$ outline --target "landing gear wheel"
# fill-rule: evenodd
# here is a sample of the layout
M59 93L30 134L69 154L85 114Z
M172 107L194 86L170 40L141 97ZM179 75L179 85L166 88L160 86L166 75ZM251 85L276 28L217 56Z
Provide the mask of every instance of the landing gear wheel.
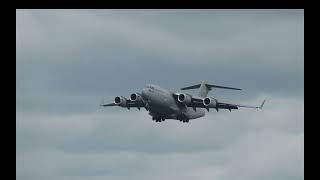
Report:
M161 122L161 118L160 117L156 117L156 122Z
M189 119L185 118L187 119L178 120L181 121L184 123L188 123L189 121Z

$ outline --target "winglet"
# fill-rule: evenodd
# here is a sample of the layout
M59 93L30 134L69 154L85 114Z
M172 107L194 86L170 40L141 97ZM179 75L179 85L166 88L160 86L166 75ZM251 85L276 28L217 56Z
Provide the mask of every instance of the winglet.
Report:
M104 99L103 96L101 102L100 106L103 107L104 103Z
M265 101L264 99L262 103L259 108L260 109L262 109L263 106L265 102Z

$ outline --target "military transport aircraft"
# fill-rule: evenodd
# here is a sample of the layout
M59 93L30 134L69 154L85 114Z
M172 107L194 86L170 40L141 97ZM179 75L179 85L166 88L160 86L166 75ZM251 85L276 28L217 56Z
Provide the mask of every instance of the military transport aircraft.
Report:
M211 97L206 97L209 91L213 88L219 88L235 90L241 90L241 89L229 87L208 84L204 81L201 82L203 83L195 85L182 88L181 90L195 89L199 88L198 96L193 96L189 94L178 92L174 92L164 89L157 85L147 84L143 89L141 93L133 93L130 95L130 99L120 96L115 97L113 103L106 104L102 103L100 106L104 107L111 106L118 106L130 109L132 107L138 108L140 110L141 107L145 108L156 122L161 122L166 120L164 119L172 119L181 121L186 123L193 119L199 118L205 116L205 109L209 112L209 108L214 108L217 112L220 109L228 109L231 113L231 109L238 109L238 107L254 108L258 109L262 109L265 102L265 99L260 106L251 106L245 105L224 103L219 101L215 98Z

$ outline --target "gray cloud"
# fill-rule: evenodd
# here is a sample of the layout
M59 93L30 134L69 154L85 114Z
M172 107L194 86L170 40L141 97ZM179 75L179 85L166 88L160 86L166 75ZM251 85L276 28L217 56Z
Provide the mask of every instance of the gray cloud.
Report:
M17 80L17 127L17 179L216 179L303 179L304 99L303 95L304 23L303 10L94 10L17 10ZM129 112L125 109L116 108L102 109L98 107L102 95L110 101L117 95L127 96L132 92L140 91L145 84L154 83L173 90L192 84L199 83L202 79L212 83L237 87L245 89L240 92L215 90L211 94L226 101L247 104L256 104L267 98L265 109L261 111L243 109L231 112L225 111L207 113L206 117L185 124L174 121L168 121L159 124L152 122L146 112L134 109Z

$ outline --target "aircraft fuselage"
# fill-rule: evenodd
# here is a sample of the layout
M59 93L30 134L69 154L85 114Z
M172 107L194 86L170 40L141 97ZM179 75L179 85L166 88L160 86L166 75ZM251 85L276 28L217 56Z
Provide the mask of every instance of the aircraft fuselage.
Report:
M217 99L213 97L207 97L209 91L213 88L227 89L236 90L242 90L238 88L217 85L209 84L203 81L199 84L185 87L179 90L199 89L198 93L196 96L189 94L178 92L173 92L169 90L160 87L160 86L152 84L148 84L144 87L140 93L132 93L129 100L123 96L118 96L114 98L114 102L105 104L103 103L99 106L108 107L113 106L117 106L130 109L131 108L137 108L140 110L142 107L149 111L149 114L155 122L161 122L167 119L174 119L179 120L183 122L189 122L189 120L196 119L205 116L205 110L209 111L210 107L211 108L215 109L218 113L219 109L226 109L230 111L230 113L232 109L237 109L241 107L258 109L262 109L265 102L265 99L260 106L255 106L222 102Z
M182 104L179 104L175 99L172 92L156 85L147 85L142 91L142 96L143 100L147 103L149 111L149 114L154 117L160 117L164 119L177 119L179 120L184 119L189 120L194 119L205 116L205 112L204 110L199 108L199 109L194 110L192 107L188 107Z

